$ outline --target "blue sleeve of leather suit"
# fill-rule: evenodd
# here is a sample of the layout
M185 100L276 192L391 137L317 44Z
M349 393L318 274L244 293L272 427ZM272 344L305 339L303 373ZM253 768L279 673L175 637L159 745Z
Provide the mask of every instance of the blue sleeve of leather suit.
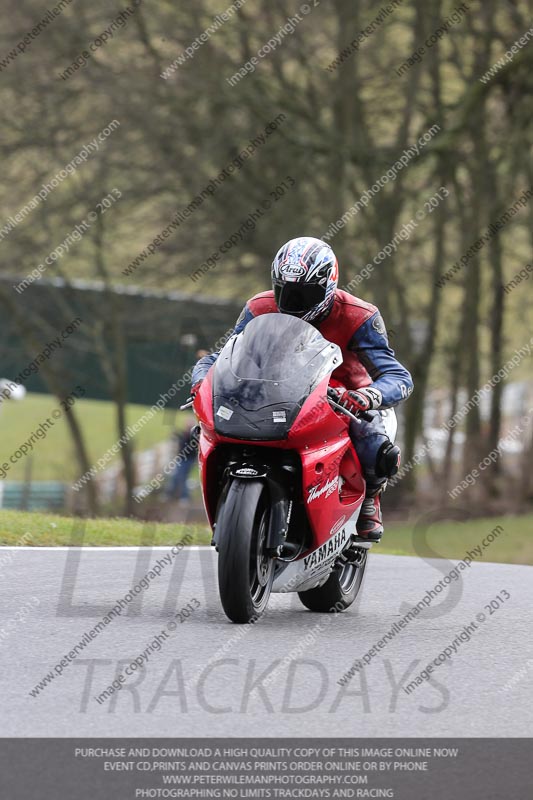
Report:
M193 386L199 381L204 379L211 366L215 363L221 351L217 351L201 358L194 367L191 378L191 385ZM240 333L251 320L253 317L247 303L241 313L229 338Z
M356 354L368 372L372 380L372 385L382 393L382 408L391 408L410 396L413 390L413 381L410 373L396 358L394 352L388 342L385 326L379 312L377 312L358 328L349 343L348 348Z

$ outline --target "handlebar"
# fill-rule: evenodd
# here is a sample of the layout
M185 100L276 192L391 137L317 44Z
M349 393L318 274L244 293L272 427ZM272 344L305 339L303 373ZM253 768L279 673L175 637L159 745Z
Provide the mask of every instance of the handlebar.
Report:
M328 387L327 394L328 401L339 412L343 413L351 419L355 421L362 419L366 421L373 421L373 416L367 412L361 411L356 414L354 414L337 402L338 397L334 389Z

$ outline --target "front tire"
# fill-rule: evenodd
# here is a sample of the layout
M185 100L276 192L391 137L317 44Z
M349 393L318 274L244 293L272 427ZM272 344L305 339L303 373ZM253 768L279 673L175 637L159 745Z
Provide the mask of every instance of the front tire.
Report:
M270 596L274 575L274 560L265 553L269 516L266 488L261 481L234 480L217 514L216 533L219 554L218 567L219 593L225 613L232 622L243 624L254 622L263 614Z
M356 548L354 552L357 556L357 560L353 562L339 560L335 565L329 578L322 586L298 593L301 601L305 607L314 612L331 613L345 610L354 603L361 589L367 562L368 550L361 548Z

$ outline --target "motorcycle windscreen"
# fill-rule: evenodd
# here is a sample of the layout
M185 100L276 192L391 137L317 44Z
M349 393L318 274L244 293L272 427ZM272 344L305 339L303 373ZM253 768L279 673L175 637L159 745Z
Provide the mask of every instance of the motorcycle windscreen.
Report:
M271 313L256 317L247 324L243 332L229 340L221 352L214 366L213 391L215 428L219 434L233 438L260 441L280 440L286 437L305 400L321 381L343 362L340 347L329 342L311 325L298 318L278 313Z

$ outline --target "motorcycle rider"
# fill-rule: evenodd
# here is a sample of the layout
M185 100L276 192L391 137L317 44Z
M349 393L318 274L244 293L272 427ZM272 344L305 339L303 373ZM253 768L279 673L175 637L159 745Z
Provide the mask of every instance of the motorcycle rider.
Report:
M353 413L367 412L364 417L350 423L350 436L361 464L366 482L366 493L357 524L358 535L374 542L381 540L383 529L380 498L388 479L397 472L400 461L400 450L393 442L396 430L396 419L393 408L413 392L413 383L410 373L396 358L388 342L385 325L377 307L338 288L338 263L332 248L324 241L311 237L299 237L289 241L280 248L273 261L271 271L273 290L257 294L247 302L235 326L233 334L239 334L254 317L267 313L284 313L296 316L314 325L327 340L338 345L342 349L343 363L332 374L332 383L338 394L340 404ZM196 395L203 379L218 356L218 352L201 357L192 373L192 397Z

